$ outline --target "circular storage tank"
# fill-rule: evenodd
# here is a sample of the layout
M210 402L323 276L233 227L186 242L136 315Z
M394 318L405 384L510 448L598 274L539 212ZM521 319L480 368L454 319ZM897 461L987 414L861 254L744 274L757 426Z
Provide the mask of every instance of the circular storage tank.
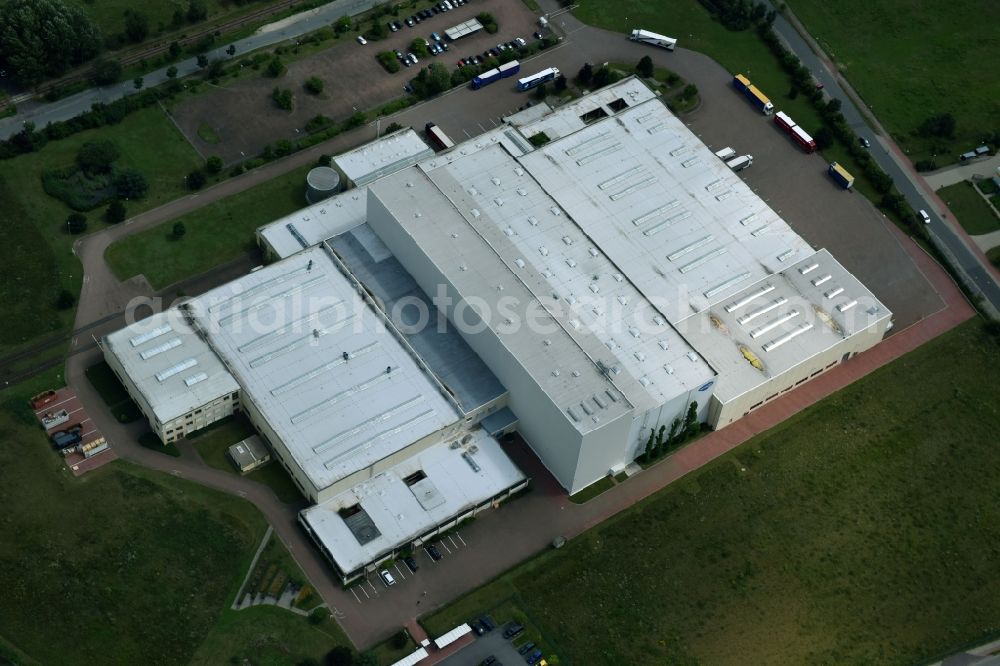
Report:
M309 204L315 203L331 196L339 191L340 181L340 175L335 169L325 166L318 166L309 171L307 175L307 184L306 199Z

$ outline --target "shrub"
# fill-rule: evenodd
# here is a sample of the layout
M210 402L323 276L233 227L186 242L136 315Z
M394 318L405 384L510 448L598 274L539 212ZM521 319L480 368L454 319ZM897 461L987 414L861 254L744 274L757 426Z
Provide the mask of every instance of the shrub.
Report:
M358 111L349 118L345 123L345 129L352 129L358 127L362 125L366 122L367 118L364 112Z
M332 156L326 154L322 154L319 158L317 162L319 166L329 167L332 162Z
M577 83L583 86L589 85L593 79L593 68L589 63L585 63L579 71L575 79Z
M141 199L148 193L149 185L143 173L134 169L124 169L116 173L114 183L117 197L127 199Z
M408 634L405 630L401 630L392 636L391 640L391 644L393 648L398 650L403 648L407 645L409 638Z
M283 75L288 69L276 54L268 63L266 70L267 75L272 78L277 78Z
M63 289L58 295L55 305L58 310L67 310L73 307L75 303L75 297L70 291Z
M653 63L649 55L644 55L638 62L635 69L640 76L648 78L652 76L654 71Z
M400 64L394 53L389 51L384 51L377 54L376 58L386 71L390 73L398 72L400 68Z
M946 138L953 137L956 123L953 116L949 113L944 113L927 118L918 128L918 134L925 137L929 137L933 136Z
M398 123L394 122L388 125L384 131L385 134L390 134L403 129L403 126Z
M168 78L173 79L177 76L178 71L176 66L171 66L166 69L166 74Z
M280 108L287 111L291 111L293 107L293 92L289 89L282 89L275 87L272 93L272 98L276 105Z
M195 169L189 173L186 179L186 183L189 190L199 190L204 186L206 179L204 172L199 169Z
M178 240L182 238L186 233L186 228L182 221L178 221L173 224L172 231L172 237Z
M681 94L682 99L687 100L691 100L698 95L698 91L697 86L693 84L686 85Z
M341 16L333 25L334 33L338 36L346 32L351 28L352 22L350 16Z
M74 212L67 217L67 231L71 234L79 234L85 231L87 227L87 219L82 213Z
M84 143L78 151L75 160L80 169L90 174L105 173L110 171L113 163L120 155L119 151L113 142L105 140Z
M340 645L335 647L327 654L326 661L327 666L353 666L354 662L354 654L350 647Z
M286 156L292 153L296 150L296 146L290 141L286 139L281 139L276 142L275 147L275 156L280 157Z
M206 160L206 165L205 169L207 173L212 175L220 173L224 165L222 160L219 156L213 155Z
M498 27L496 23L490 23L488 24L484 24L484 28L487 33L492 34L496 34L498 31Z
M82 170L71 167L70 168L45 171L42 175L42 183L44 191L49 195L64 202L73 210L82 211L90 210L114 196L115 190L113 174L109 173L88 174Z
M325 115L319 114L308 120L305 126L306 131L311 134L325 129L333 124L333 120Z
M933 160L929 159L923 159L925 160L920 160L915 163L915 167L917 171L924 172L936 170L938 167L937 163Z
M304 87L306 91L312 94L317 95L321 94L324 88L324 82L320 77L313 76L306 80Z
M410 44L409 50L419 57L424 58L429 56L427 41L422 38L415 38Z
M111 201L105 213L105 218L108 223L113 224L119 223L125 220L126 216L126 209L123 203L117 199Z
M107 85L117 82L121 76L122 72L122 67L120 63L112 60L100 59L95 63L92 78L93 83L98 86Z

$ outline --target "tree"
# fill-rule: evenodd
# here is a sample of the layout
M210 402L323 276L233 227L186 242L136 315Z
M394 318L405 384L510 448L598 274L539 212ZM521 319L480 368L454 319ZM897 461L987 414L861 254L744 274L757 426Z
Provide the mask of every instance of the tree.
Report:
M326 661L327 666L353 666L354 662L354 655L352 651L349 647L340 645L335 647L327 654Z
M555 79L554 83L554 87L557 92L564 91L567 87L567 80L564 75L560 74L560 76Z
M87 219L82 213L74 212L67 217L67 231L71 234L79 234L86 230L87 226Z
M352 129L358 127L362 125L366 122L367 118L364 112L358 111L351 116L345 123L346 129Z
M603 66L594 72L592 82L594 88L600 88L615 82L617 78L615 74L606 66Z
M89 174L104 173L110 172L113 162L119 158L119 152L117 147L113 142L106 140L83 143L77 154L75 160L78 167Z
M234 44L230 44L226 49L226 53L231 57L235 56L236 51L236 47Z
M172 235L174 239L178 240L182 238L186 233L186 228L182 221L178 221L173 224L172 231Z
M691 439L699 433L700 429L700 425L698 417L698 405L696 401L692 401L689 406L685 418L683 430L683 439L687 440Z
M146 39L149 33L149 24L146 15L132 9L127 9L124 14L125 18L125 22L124 33L127 40L134 43L141 43Z
M956 125L955 118L949 113L944 113L927 118L918 129L918 133L923 136L951 137L954 133Z
M654 72L654 66L651 57L645 54L638 62L636 66L636 72L641 76L647 78L651 77Z
M358 654L353 666L379 666L379 661L377 656L373 651L369 650Z
M166 69L166 74L168 78L173 79L177 76L178 71L176 66L171 66Z
M205 71L205 78L212 80L220 78L225 75L226 71L225 66L225 61L221 59L215 59L210 62L208 67Z
M135 77L133 80L133 84L135 89L138 90L142 88L144 83L144 79L140 76L141 77Z
M206 176L200 169L196 169L189 173L186 179L187 187L192 190L198 190L202 188L206 181Z
M666 441L666 448L669 449L677 442L678 434L681 429L682 423L679 418L675 418L672 423Z
M819 150L824 150L831 147L834 142L834 136L832 131L828 127L823 126L813 134L813 137Z
M102 40L100 32L85 12L60 0L7 0L0 10L0 61L20 85L30 86L46 78L60 75L70 68L93 58L100 51Z
M351 20L350 16L341 16L333 25L334 31L336 35L340 35L348 31L351 27Z
M213 155L206 160L206 171L211 175L217 174L223 169L223 161L219 156Z
M126 209L123 203L117 199L113 199L110 203L105 213L105 218L108 223L113 224L119 223L125 220L126 216Z
M322 154L318 159L318 165L328 167L332 164L332 157L327 154Z
M209 60L206 54L199 54L196 59L197 66L203 69L207 67L209 63Z
M451 79L449 71L439 61L431 64L427 71L426 89L429 96L441 93L450 88Z
M307 91L312 94L317 95L321 94L324 88L324 82L320 77L313 76L306 80L304 86Z
M194 23L205 20L207 17L207 7L204 0L190 0L186 14L187 22Z
M272 99L279 108L287 111L291 111L293 107L293 95L292 90L275 87L272 92Z
M385 23L382 22L381 19L376 17L377 18L373 18L372 23L369 29L365 34L371 40L380 40L386 36L387 30Z
M644 462L650 462L654 455L655 439L655 429L651 428L642 456Z
M111 84L116 82L120 79L122 72L122 67L119 62L112 60L100 59L94 65L92 79L93 83L98 86Z
M826 105L826 109L831 115L840 111L842 107L842 103L840 99L833 98L828 101Z
M60 310L67 310L73 307L76 299L70 291L64 289L60 291L56 300L56 308Z
M115 179L115 187L118 198L127 199L141 199L148 193L149 185L143 173L134 169L124 169L117 173Z
M267 75L273 78L277 78L284 74L287 68L276 54L269 62L266 71Z
M536 99L540 100L544 100L548 94L548 90L546 85L543 83L538 85L535 91L535 95Z
M391 134L404 128L403 126L396 122L391 122L383 131L384 134Z
M182 52L182 48L178 42L175 41L170 44L168 51L169 56L171 59L175 59L179 57Z
M423 38L416 38L410 43L409 50L419 57L422 58L429 57L429 53L427 43Z
M593 71L592 67L589 63L585 63L579 71L576 77L577 83L584 86L588 85L593 79Z
M664 437L665 427L661 425L656 435L655 442L654 453L654 457L661 455L664 451L665 441Z
M401 649L407 645L409 637L405 629L402 629L392 636L391 641L392 647L398 650Z

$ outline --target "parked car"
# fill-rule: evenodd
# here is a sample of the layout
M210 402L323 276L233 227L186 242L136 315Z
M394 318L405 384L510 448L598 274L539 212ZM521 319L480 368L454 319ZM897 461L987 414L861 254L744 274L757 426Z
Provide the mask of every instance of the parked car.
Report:
M382 579L387 586L391 586L395 584L396 581L390 572L384 569L380 570L379 574Z
M496 628L495 623L487 616L482 616L478 619L482 625L487 632L491 631Z
M414 26L416 22L413 16L409 16L411 17L407 17L404 21L405 23L408 27L412 27Z
M534 649L536 644L533 642L529 642L524 645L518 649L519 654L523 656L526 655Z
M516 37L513 41L520 47L524 47L527 45L526 40L520 37Z
M427 551L431 558L436 561L442 559L442 555L435 545L431 544L427 547Z
M421 16L421 13L418 12L418 13L412 16L416 23L420 23L423 19L424 17Z
M485 630L481 623L476 620L472 620L469 624L473 631L477 636L482 636L485 632Z
M464 59L459 59L456 64L457 69L458 68L462 68L466 64Z
M525 661L531 666L532 666L542 659L542 651L537 649L525 657Z
M533 35L534 39L538 40L542 40L543 38L543 34L539 31L537 31L533 33Z
M521 634L524 630L523 625L517 624L512 624L505 629L503 633L503 638L509 639L513 638Z
M416 572L419 568L414 557L410 556L406 556L404 559L404 562L411 572ZM404 86L404 90L407 86Z
M495 656L491 655L482 661L480 666L496 666L497 660Z
M387 23L387 26L390 31L391 32L395 32L399 30L399 28L397 27L395 22L391 21Z
M366 45L367 41L362 35L358 35L356 39L358 43L362 45Z
M412 87L408 84L404 84L403 87L404 92L408 94L412 94L414 91Z
M445 42L438 42L438 46L444 51L448 51L449 49L449 45Z
M862 146L866 148L870 148L870 142L868 138L864 137L859 137L859 142Z
M437 42L441 42L442 40L441 36L436 32L432 32L430 35L432 41Z
M419 61L416 55L411 52L407 54L407 56L412 65L416 65Z
M931 222L931 218L925 210L921 209L920 211L919 209L919 214L922 220L925 224L929 224Z

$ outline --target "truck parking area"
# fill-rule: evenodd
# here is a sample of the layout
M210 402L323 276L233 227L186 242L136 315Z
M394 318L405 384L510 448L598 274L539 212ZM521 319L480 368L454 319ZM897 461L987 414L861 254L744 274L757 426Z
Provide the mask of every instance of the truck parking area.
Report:
M79 476L93 469L100 467L118 457L109 445L104 447L104 437L91 420L73 389L64 387L39 394L32 401L32 408L36 418L49 437L61 432L73 432L79 430L81 441L65 449L72 452L64 454L65 463L75 476ZM59 421L56 425L46 428L46 424Z

